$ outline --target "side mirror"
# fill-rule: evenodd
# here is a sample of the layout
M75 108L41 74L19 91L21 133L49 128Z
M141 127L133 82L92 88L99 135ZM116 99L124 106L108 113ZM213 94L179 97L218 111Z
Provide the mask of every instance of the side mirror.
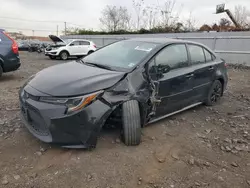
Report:
M74 43L71 43L70 46L74 46Z
M170 66L166 65L161 65L160 63L157 67L157 73L159 74L163 74L167 73L171 70Z

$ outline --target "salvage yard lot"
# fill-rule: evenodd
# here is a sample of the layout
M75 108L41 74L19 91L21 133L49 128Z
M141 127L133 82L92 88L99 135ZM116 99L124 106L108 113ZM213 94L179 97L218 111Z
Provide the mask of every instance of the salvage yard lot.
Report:
M179 188L204 187L219 188L223 187L238 188L250 187L250 84L250 70L229 68L229 81L228 90L219 105L212 107L200 106L185 112L163 120L157 123L150 125L143 129L142 143L137 147L127 147L119 140L119 131L111 129L102 131L96 149L91 151L62 149L58 147L42 143L32 136L24 127L20 119L18 99L18 90L31 75L46 67L65 62L56 60L50 60L42 54L24 52L20 54L22 63L21 69L16 72L5 74L0 79L0 187L17 187L24 188L57 187L64 188L68 187L109 188L123 187L164 188Z

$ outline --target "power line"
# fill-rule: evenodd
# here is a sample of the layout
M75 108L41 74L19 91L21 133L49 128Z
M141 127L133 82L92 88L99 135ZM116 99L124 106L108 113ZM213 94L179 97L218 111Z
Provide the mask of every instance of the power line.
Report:
M86 26L76 24L69 22L66 23L69 24L74 25L80 27L84 27Z
M29 22L35 22L50 23L63 23L66 21L59 21L59 20L57 21L53 20L55 21L51 20L36 20L24 19L20 18L6 17L0 17L0 19L6 19L15 20ZM85 26L77 24L70 22L66 22L72 25L74 25L80 27L85 27Z
M0 28L7 29L23 30L29 31L33 31L34 29L34 31L49 32L56 32L52 30L38 29L23 28L10 27L6 26L8 27L2 26L0 26Z
M16 20L20 21L33 22L45 22L50 23L48 22L52 23L56 23L61 22L63 23L65 21L53 21L49 20L51 21L41 20L35 20L25 19L19 18L5 17L0 17L0 19L5 19Z

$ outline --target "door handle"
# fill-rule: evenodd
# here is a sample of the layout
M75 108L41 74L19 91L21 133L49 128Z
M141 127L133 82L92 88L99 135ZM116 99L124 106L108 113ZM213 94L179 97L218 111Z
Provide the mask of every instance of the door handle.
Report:
M212 66L210 66L208 70L214 70L214 67Z
M194 76L194 74L190 74L186 75L186 78L190 78Z

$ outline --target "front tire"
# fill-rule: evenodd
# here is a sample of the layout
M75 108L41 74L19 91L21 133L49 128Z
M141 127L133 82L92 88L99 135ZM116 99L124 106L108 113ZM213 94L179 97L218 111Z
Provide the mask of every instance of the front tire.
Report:
M67 60L69 55L67 51L62 51L59 56L61 56L59 57L63 60Z
M216 104L216 103L220 101L222 94L223 91L222 84L219 80L216 80L212 85L208 93L208 94L205 104L208 106L212 106Z
M141 140L141 121L139 105L137 101L133 100L132 101L128 101L123 104L122 107L122 123L123 125L122 136L124 143L128 146L135 146L140 144Z

